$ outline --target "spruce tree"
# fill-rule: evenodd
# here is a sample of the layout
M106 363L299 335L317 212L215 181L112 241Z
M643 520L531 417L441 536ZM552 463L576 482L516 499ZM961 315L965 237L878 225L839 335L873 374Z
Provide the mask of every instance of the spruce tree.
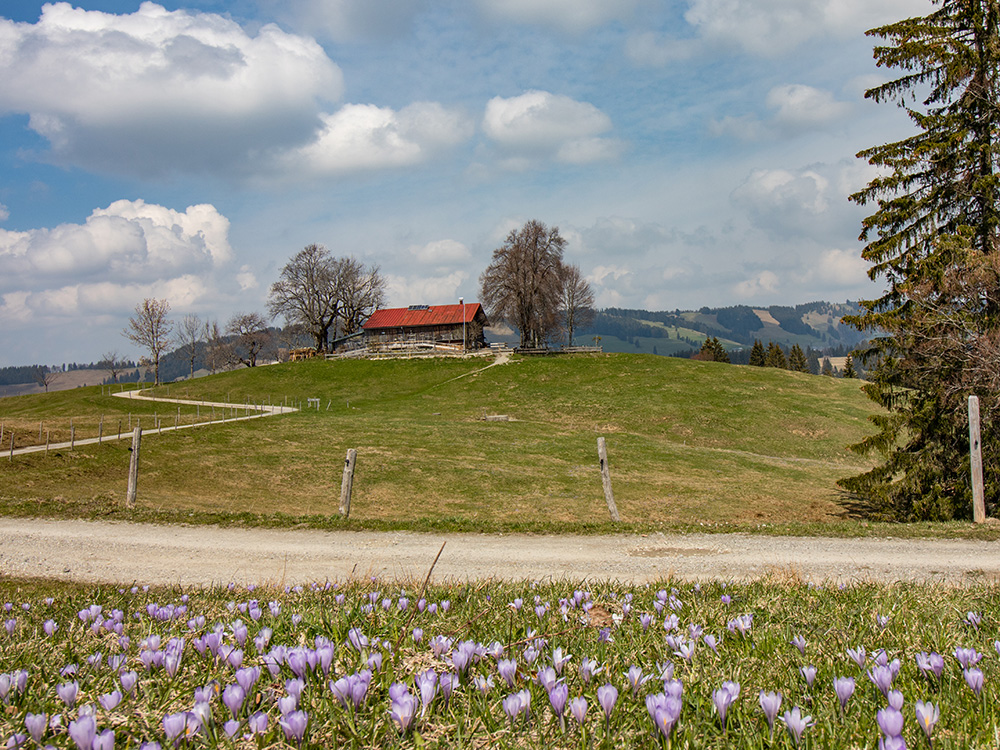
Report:
M766 357L764 348L760 340L755 339L751 350L748 364L751 366L761 367L765 366L765 361Z
M790 351L788 359L788 369L794 371L806 373L810 372L809 364L805 354L798 344L794 344Z
M845 362L844 368L840 377L847 379L853 379L858 377L853 364L853 356L848 355Z
M996 371L995 357L981 356L1000 333L1000 296L996 292L1000 272L998 135L1000 131L1000 5L999 0L935 0L932 13L873 29L867 33L884 41L873 50L878 66L899 69L902 75L866 92L867 98L904 107L917 129L915 134L900 141L871 148L858 154L881 172L851 200L878 208L863 221L864 258L871 263L870 277L886 281L886 291L880 298L861 302L861 313L848 321L863 330L883 331L863 354L869 369L865 392L886 411L871 418L879 432L851 447L860 454L879 453L883 462L866 473L839 482L878 514L899 520L971 516L965 400L973 391L981 397L984 449L998 443L996 389L987 387ZM990 512L1000 490L1000 468L987 467L987 505Z
M787 360L784 352L780 345L773 342L769 342L765 359L765 366L783 369L787 369Z
M822 361L821 374L825 376L833 377L834 373L831 361L828 357L824 357Z

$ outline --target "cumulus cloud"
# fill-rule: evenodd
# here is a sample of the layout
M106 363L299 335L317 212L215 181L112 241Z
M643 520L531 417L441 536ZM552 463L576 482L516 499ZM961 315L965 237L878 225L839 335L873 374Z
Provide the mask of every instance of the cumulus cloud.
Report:
M411 252L422 264L437 266L445 266L464 262L472 258L469 249L462 243L454 240L446 239L430 242L422 246L411 248Z
M392 305L405 306L413 304L456 304L460 295L460 290L464 288L469 277L465 271L455 271L445 275L422 275L418 273L408 275L386 274L387 295ZM467 297L467 301L473 301Z
M533 90L512 98L494 97L487 104L482 124L484 133L504 151L525 164L530 164L536 159L554 159L561 162L577 164L612 158L619 152L621 146L617 141L600 135L612 129L611 119L594 105L544 91Z
M845 102L836 101L831 92L800 84L789 84L772 88L766 98L766 105L775 111L774 120L779 125L794 129L801 129L821 127L842 119L851 112L851 105Z
M772 235L785 237L821 231L827 226L821 222L830 208L830 184L828 179L816 170L806 169L794 172L780 169L770 170L754 170L748 177L731 195L732 201L746 212L754 225Z
M809 40L828 37L843 38L855 36L867 29L891 21L924 13L932 9L929 0L692 0L684 18L705 41L717 46L735 47L756 56L775 57L785 54Z
M473 124L463 112L430 102L417 102L397 111L390 108L359 104L346 105L336 112L322 116L322 126L313 142L297 150L284 159L291 173L309 172L322 175L361 170L408 166L423 162L431 156L470 137L473 131Z
M810 284L819 285L829 289L848 288L855 288L865 284L868 278L869 263L861 257L861 248L855 249L828 249L823 251L816 262L804 276L803 281Z
M63 224L54 228L15 232L0 230L0 292L27 289L36 290L64 282L113 279L120 283L151 283L155 280L195 272L204 272L223 265L232 258L233 253L228 241L229 221L210 205L192 206L182 212L141 201L119 200L104 209L94 210L83 224Z
M290 34L273 25L264 25L252 36L236 23L219 15L180 10L171 11L147 1L133 14L118 15L74 8L67 3L45 4L37 24L17 23L0 18L0 113L27 113L30 127L49 141L54 157L63 162L131 174L235 170L250 159L303 143L316 132L321 104L339 99L343 89L342 73L314 39Z
M637 0L477 0L479 7L484 14L495 19L529 25L537 25L566 32L577 33L605 24L611 21L628 19L637 5Z
M773 271L766 270L758 273L753 276L738 283L733 288L733 293L741 299L750 300L774 293L779 289L779 280L777 275Z

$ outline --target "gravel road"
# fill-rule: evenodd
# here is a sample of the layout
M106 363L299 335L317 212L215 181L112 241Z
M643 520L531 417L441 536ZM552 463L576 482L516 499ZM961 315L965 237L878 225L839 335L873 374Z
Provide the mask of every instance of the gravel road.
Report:
M0 576L37 577L91 582L205 585L230 583L289 584L372 576L422 580L444 543L433 577L438 582L488 578L645 581L671 576L692 581L749 579L775 573L817 582L892 581L935 581L953 584L1000 580L999 543L961 540L888 539L841 539L699 534L626 536L445 535L408 532L328 532L312 530L244 529L0 518Z

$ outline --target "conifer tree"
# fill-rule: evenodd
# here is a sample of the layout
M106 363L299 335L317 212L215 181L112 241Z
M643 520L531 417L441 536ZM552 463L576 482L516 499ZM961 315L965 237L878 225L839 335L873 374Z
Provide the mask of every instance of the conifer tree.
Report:
M788 359L788 369L794 371L808 373L810 372L809 364L805 354L798 344L794 344L790 351Z
M848 355L845 362L844 368L840 377L847 379L853 379L858 377L853 363L853 356Z
M765 366L769 367L773 367L781 369L788 369L788 365L786 356L781 346L773 342L769 342L765 360Z
M834 373L831 361L828 357L824 357L822 361L821 374L825 376L833 377Z
M765 366L765 362L766 356L764 348L760 340L755 339L749 358L749 365L752 366L761 367Z
M884 41L873 50L878 66L901 70L900 76L866 92L867 98L904 107L917 129L913 136L859 153L881 173L851 199L862 205L875 204L877 209L863 221L864 258L871 263L870 277L886 281L886 291L880 298L861 302L862 312L850 321L863 330L884 331L863 354L868 370L867 395L887 411L872 418L878 432L853 447L859 454L879 453L882 463L866 473L839 482L878 514L897 519L968 517L971 511L964 401L971 392L978 393L983 411L983 450L997 443L998 399L988 385L996 364L971 372L969 363L990 358L970 355L989 350L1000 333L1000 296L996 293L1000 272L1000 203L1000 2L996 0L933 0L933 12L874 29L867 33ZM988 513L1000 493L1000 469L989 467L986 476Z

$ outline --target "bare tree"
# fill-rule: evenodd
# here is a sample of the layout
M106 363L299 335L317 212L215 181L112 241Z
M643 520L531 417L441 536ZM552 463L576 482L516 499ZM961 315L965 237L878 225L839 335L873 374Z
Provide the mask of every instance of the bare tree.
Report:
M176 338L176 343L179 349L189 361L189 378L193 380L198 349L198 344L202 341L203 323L197 315L187 314L180 322Z
M223 331L217 320L205 321L202 337L206 344L207 350L206 363L212 374L225 367L231 358L228 350L228 345L223 336Z
M284 267L278 280L270 288L267 305L269 314L273 318L283 314L287 324L301 326L314 340L317 351L327 351L330 331L334 326L340 313L340 288L339 280L341 262L331 256L327 250L321 246L313 244L307 246L293 257Z
M117 350L109 350L102 354L99 364L104 368L111 372L111 378L113 383L117 383L119 376L125 368L125 363L122 359Z
M59 371L53 370L46 366L36 366L32 373L33 378L37 384L43 387L45 392L48 393L49 387L55 383L60 373Z
M339 282L340 292L340 319L342 323L342 334L349 335L357 332L365 321L384 301L386 283L378 265L367 266L350 256L342 260Z
M561 281L562 285L561 294L561 310L562 324L567 336L567 345L572 347L574 334L576 328L585 326L593 321L595 298L589 283L583 276L577 264L562 265Z
M135 344L148 350L154 369L154 385L160 385L159 370L160 357L169 345L173 324L168 318L170 307L168 301L147 298L135 307L135 315L129 318L128 327L123 330L123 335Z
M232 350L235 360L244 365L251 368L256 366L258 357L271 343L271 336L267 326L267 322L263 315L255 312L234 314L227 323L226 332L236 337Z
M520 346L540 347L558 328L558 312L560 307L562 255L566 243L555 226L550 229L540 222L531 219L519 230L512 230L502 245L494 251L491 263L480 277L481 299L490 319L504 321L520 330Z

